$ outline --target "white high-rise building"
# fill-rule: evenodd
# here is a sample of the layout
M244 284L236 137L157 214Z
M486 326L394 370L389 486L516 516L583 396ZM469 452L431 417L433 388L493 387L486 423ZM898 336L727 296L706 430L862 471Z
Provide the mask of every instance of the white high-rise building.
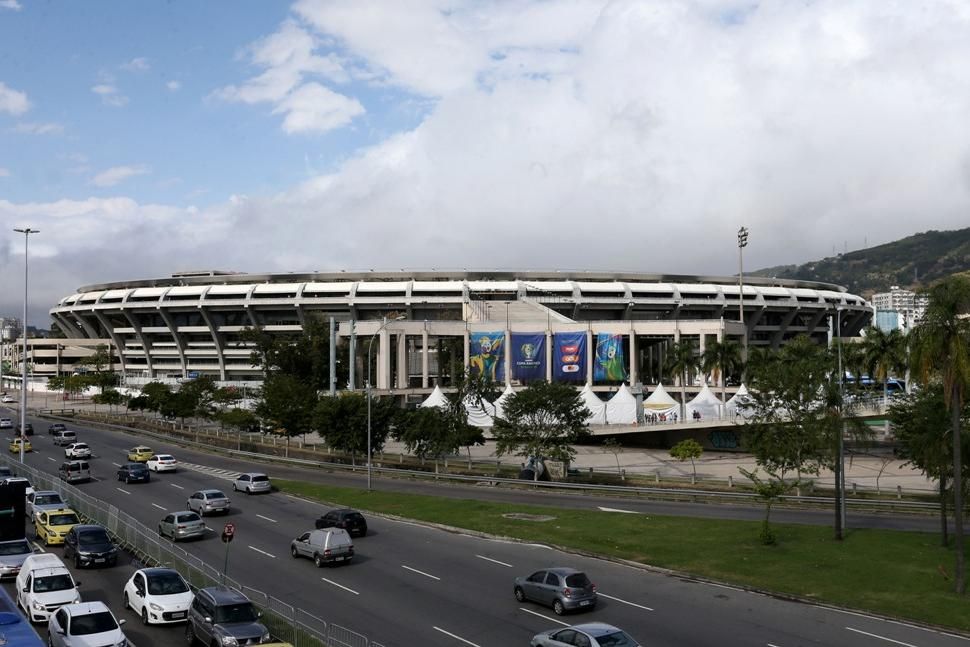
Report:
M871 301L876 311L875 325L885 330L897 328L907 331L911 330L922 318L928 304L928 296L916 293L910 290L903 289L898 286L891 286L889 292L874 294Z

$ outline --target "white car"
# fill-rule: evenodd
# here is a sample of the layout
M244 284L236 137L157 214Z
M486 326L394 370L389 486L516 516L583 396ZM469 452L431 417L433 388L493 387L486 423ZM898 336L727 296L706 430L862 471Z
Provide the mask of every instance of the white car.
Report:
M1 401L6 404L11 403L15 403L16 401L12 396L8 395L4 395L0 401Z
M91 458L92 453L87 443L77 442L69 445L65 448L64 453L66 459L76 459Z
M16 579L17 605L21 607L31 622L47 622L55 610L62 606L81 602L81 598L71 574L59 557L52 553L31 554L24 560Z
M172 568L144 568L136 571L124 586L124 605L140 616L143 624L166 624L186 621L194 596L189 586L179 573Z
M118 621L104 602L94 601L63 606L52 615L49 624L48 647L127 647L127 639L120 627L126 620Z
M156 454L147 460L146 465L150 471L161 472L172 472L176 471L178 463L174 456L167 454Z
M0 418L0 429L13 429L13 424L11 418Z

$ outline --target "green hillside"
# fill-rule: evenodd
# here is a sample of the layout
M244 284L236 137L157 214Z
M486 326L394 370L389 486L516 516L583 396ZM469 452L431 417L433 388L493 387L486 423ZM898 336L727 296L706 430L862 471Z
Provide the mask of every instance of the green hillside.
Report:
M846 286L850 292L868 297L871 293L886 291L893 285L916 290L946 276L970 270L970 228L953 231L929 231L878 246L846 253L801 265L787 265L752 271L751 275L821 281Z

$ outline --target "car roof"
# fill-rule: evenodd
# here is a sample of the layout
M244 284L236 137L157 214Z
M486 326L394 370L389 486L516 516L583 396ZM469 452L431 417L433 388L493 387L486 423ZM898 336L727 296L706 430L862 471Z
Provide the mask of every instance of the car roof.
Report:
M101 530L107 532L106 528L100 525L96 524L77 524L73 527L76 531L97 530Z
M110 611L106 604L101 601L91 601L89 602L83 602L61 606L72 616L78 616Z
M245 595L238 591L224 586L215 586L213 587L207 587L199 590L199 593L205 593L211 597L218 604L250 602Z
M37 490L34 492L35 498L42 495L56 495L60 496L59 492L52 490Z
M176 569L164 567L150 567L144 568L137 570L148 577L170 574L180 575Z
M572 629L578 630L588 634L594 637L598 637L612 633L614 633L622 630L614 626L600 622L592 622L573 626Z
M212 494L216 494L220 495L225 496L221 490L213 488L209 488L205 489L197 490L197 493Z
M151 448L147 446L141 445L139 445L132 448L132 451L137 451L142 450L140 451L147 450L151 450Z
M337 508L339 509L334 509L329 512L345 514L352 513L359 513L357 510L349 508Z
M551 568L542 569L543 570L554 573L561 576L566 576L584 572L577 569L570 567L549 567Z
M266 476L266 474L261 472L248 472L244 473L241 473L240 476Z

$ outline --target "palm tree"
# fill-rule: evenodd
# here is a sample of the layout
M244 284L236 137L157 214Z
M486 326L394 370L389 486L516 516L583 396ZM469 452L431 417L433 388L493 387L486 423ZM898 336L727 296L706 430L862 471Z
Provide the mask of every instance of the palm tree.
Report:
M970 311L970 278L956 274L937 283L929 289L929 303L922 321L912 332L912 359L921 380L925 383L935 374L943 385L944 401L949 410L953 450L954 539L956 556L955 591L961 595L966 591L964 550L961 415L970 379L970 319L966 316Z
M673 344L668 351L666 363L668 373L679 378L681 390L681 420L686 419L686 387L689 374L698 367L699 359L694 348L689 342L681 341Z
M701 359L702 370L710 374L716 382L720 383L722 406L726 401L726 376L739 370L742 364L740 343L729 340L723 342L715 341L707 345Z
M869 327L865 333L862 344L862 349L866 368L872 377L883 383L883 407L888 406L888 377L894 372L903 368L906 364L906 339L900 330L894 329L887 333L876 327Z

